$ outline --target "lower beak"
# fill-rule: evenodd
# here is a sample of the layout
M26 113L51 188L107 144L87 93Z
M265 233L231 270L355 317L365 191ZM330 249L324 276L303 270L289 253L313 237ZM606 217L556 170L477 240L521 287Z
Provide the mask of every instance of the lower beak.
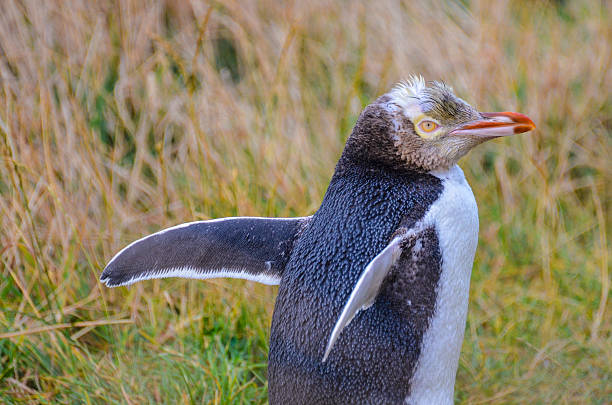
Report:
M535 129L535 125L532 120L523 114L512 112L496 112L494 113L480 113L484 119L480 120L472 121L450 132L450 135L469 135L478 137L491 138L506 136L527 132Z

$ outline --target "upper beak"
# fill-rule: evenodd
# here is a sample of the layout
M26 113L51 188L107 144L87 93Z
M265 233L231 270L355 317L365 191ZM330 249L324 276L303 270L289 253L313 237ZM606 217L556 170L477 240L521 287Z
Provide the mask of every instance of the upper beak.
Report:
M512 112L495 112L493 113L480 113L484 119L480 120L472 121L450 132L450 134L465 135L471 135L479 137L487 137L485 138L507 136L530 131L536 128L532 120L523 114Z

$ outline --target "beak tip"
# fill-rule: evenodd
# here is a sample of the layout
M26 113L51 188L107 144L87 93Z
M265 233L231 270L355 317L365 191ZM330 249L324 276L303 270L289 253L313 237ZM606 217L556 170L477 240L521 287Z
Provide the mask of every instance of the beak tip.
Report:
M531 131L536 128L534 124L522 124L520 125L515 125L514 128L514 134L524 133L527 132Z
M508 128L508 134L516 134L528 132L533 130L537 127L532 120L527 116L523 114L514 112L497 112L495 113L480 113L486 118L500 120L498 121L488 122L483 125L482 123L478 126L483 127L504 127Z

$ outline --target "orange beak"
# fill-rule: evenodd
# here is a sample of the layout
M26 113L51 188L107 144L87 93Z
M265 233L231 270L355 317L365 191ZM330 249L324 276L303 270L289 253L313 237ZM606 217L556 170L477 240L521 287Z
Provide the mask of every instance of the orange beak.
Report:
M525 115L513 112L495 112L493 113L480 113L484 119L480 120L472 121L450 132L450 135L469 135L479 137L493 138L512 135L527 132L535 129L535 125L532 120Z

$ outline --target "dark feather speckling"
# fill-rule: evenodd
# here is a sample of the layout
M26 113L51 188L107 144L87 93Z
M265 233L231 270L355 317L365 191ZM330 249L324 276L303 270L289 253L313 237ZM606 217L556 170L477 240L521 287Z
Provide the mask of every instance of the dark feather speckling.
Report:
M410 382L420 351L422 338L435 305L435 285L439 277L441 257L435 232L429 229L420 237L423 248L417 262L406 252L390 276L394 281L385 283L374 305L365 311L361 311L343 332L327 361L322 363L323 354L330 332L357 280L367 265L389 242L391 237L400 225L410 227L425 214L426 210L439 196L442 190L441 180L433 176L406 170L390 170L374 164L361 165L345 160L343 168L334 175L321 206L297 241L281 282L273 317L269 361L269 399L274 404L301 404L402 403L410 391ZM434 272L433 277L424 277L426 272ZM413 291L427 287L421 294ZM408 265L412 266L409 272L404 271Z

